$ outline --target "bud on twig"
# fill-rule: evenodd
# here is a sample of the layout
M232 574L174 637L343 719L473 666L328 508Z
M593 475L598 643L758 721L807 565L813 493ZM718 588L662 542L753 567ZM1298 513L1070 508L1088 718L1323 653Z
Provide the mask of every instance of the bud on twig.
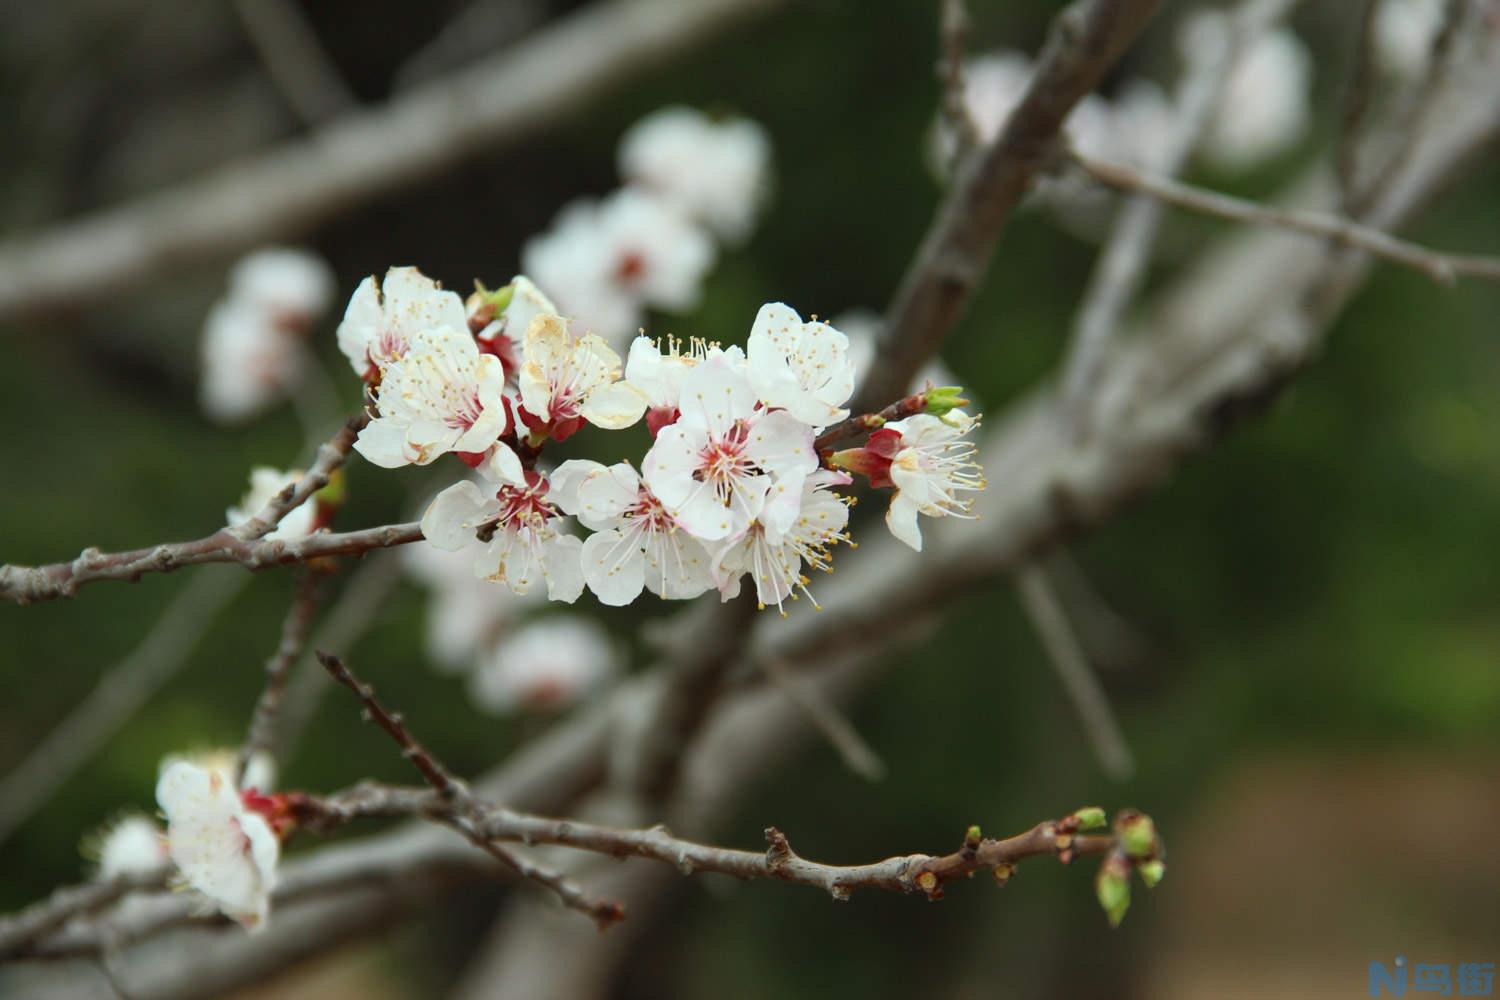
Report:
M930 387L923 394L925 404L922 412L941 418L953 410L969 405L970 401L962 396L963 388L958 386Z
M1130 887L1129 883L1130 863L1120 852L1112 852L1101 864L1096 879L1096 895L1112 927L1119 927L1130 905Z
M1128 809L1118 816L1115 823L1115 831L1122 848L1130 858L1139 860L1155 856L1158 852L1158 840L1153 820L1147 815Z
M1071 819L1076 822L1078 831L1086 831L1104 828L1108 824L1105 812L1102 808L1095 806L1080 808L1072 814Z
M1137 872L1148 889L1153 888L1161 881L1165 873L1165 863L1157 858L1140 862L1137 866Z

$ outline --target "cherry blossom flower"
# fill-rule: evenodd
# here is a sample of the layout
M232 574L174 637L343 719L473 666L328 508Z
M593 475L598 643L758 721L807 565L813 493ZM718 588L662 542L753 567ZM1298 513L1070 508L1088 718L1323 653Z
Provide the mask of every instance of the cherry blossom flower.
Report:
M187 886L200 892L224 914L252 931L265 927L271 893L275 886L280 843L265 817L248 809L226 773L179 759L166 765L157 784L156 799L167 819L167 853Z
M953 516L969 518L972 501L959 497L962 493L982 490L985 485L980 467L973 461L976 446L963 438L978 422L957 409L941 418L922 413L902 421L891 421L872 435L865 449L867 454L886 461L885 474L871 473L872 486L894 485L897 489L886 515L887 524L894 536L918 552L923 548L917 514L933 517Z
M147 874L159 871L166 867L169 859L163 830L155 821L143 815L131 814L122 817L108 826L89 849L97 851L99 877L106 880L125 875Z
M665 354L659 340L642 335L632 341L625 367L625 381L642 393L647 401L646 422L653 436L678 419L682 383L688 372L707 357L710 345L700 338L690 338L687 342L671 337L667 337Z
M487 711L506 715L519 710L543 711L560 709L574 704L620 671L620 652L600 627L588 619L572 615L555 615L527 625L501 641L492 653L470 678L469 691L476 704Z
M304 473L300 470L281 471L267 466L256 466L250 472L250 488L237 505L226 509L226 523L233 528L250 520L283 489L300 481ZM318 526L319 514L317 501L311 499L286 514L275 528L264 537L269 540L296 540L310 535Z
M537 591L525 598L500 589L475 576L473 553L465 550L444 550L431 545L410 545L401 549L402 564L409 574L430 590L426 613L425 649L427 662L437 671L453 674L469 671L535 598Z
M711 541L737 536L758 518L768 518L774 531L784 531L796 518L803 479L817 468L813 428L785 411L759 409L739 348L715 349L682 380L680 419L661 430L642 464L646 485L683 527L700 540Z
M1226 171L1246 171L1285 152L1303 137L1311 118L1310 96L1312 65L1310 55L1296 34L1282 27L1262 35L1238 60L1226 81L1220 104L1202 144L1202 155L1211 166ZM1192 49L1205 43L1206 33L1228 30L1220 16L1209 14L1189 19L1182 36L1181 46Z
M530 594L540 578L545 583L549 599L571 603L582 593L584 582L581 565L581 539L560 532L561 511L549 495L549 481L535 472L523 472L514 455L501 444L493 457L478 469L489 482L484 491L472 481L463 481L445 489L431 503L420 522L427 541L441 549L458 552L480 542L484 546L474 563L474 571L479 578L505 583L515 594ZM499 488L492 493L488 489L498 484Z
M364 279L353 294L337 332L338 346L357 374L368 380L375 380L385 367L403 356L418 334L437 329L466 331L468 327L463 301L456 293L442 290L438 284L413 267L395 267L388 270L382 283L373 276Z
M589 588L605 605L622 606L632 603L644 588L665 599L684 599L697 596L710 588L709 555L700 543L684 531L626 461L606 468L597 462L574 460L564 463L553 473L554 495L562 509L596 532L582 544L583 575Z
M619 173L630 182L650 190L678 208L685 215L709 227L719 238L735 243L742 241L748 234L769 190L771 147L764 129L746 118L716 119L685 106L662 108L636 123L622 138L619 153Z
M304 347L296 336L279 326L270 312L252 303L234 298L215 304L206 321L201 348L200 402L205 412L216 422L227 424L241 423L257 416L286 399L301 384L307 364Z
M312 325L328 308L335 290L335 278L327 263L320 257L306 250L287 248L267 248L250 253L236 264L230 274L230 299L256 306L268 314L279 327L290 330L302 330Z
M780 407L802 422L819 429L847 418L849 410L842 408L854 391L855 370L848 354L848 338L836 328L815 320L804 323L797 311L782 303L767 303L759 309L748 340L748 372L750 383L760 400L770 407Z
M1406 79L1418 79L1426 72L1432 53L1433 43L1443 24L1445 0L1380 0L1375 17L1374 36L1378 61L1386 71Z
M759 609L774 604L785 617L784 601L805 595L815 607L819 607L808 588L809 579L802 573L802 566L831 573L831 547L842 541L847 542L848 505L844 499L830 491L830 487L850 483L849 475L821 469L804 480L797 519L783 532L760 521L751 525L741 536L719 547L712 569L724 601L739 595L742 577L748 572L755 584Z
M702 282L716 255L712 240L662 200L644 192L628 188L617 191L601 202L577 201L564 208L549 231L529 240L522 252L523 270L552 295L577 328L619 345L640 327L645 305L681 313L696 307L700 298Z
M426 465L448 452L484 453L508 429L509 421L502 400L505 373L498 357L481 353L466 324L456 327L439 327L416 333L401 356L385 365L376 393L379 415L361 431L353 447L368 460L381 467L396 468L411 464Z
M603 339L593 335L575 338L561 317L544 313L533 317L525 337L525 361L519 376L522 421L535 432L547 431L556 440L563 441L586 421L604 429L622 429L636 423L646 411L647 400L642 392L620 379L620 358Z

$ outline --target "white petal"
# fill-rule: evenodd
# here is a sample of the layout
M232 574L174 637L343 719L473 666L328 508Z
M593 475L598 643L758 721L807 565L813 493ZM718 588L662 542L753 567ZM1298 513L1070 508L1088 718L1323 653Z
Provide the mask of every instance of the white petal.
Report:
M558 536L542 545L543 570L546 574L548 599L571 604L581 595L585 584L582 566L582 541L574 536Z
M424 514L421 523L423 534L427 541L440 549L455 551L476 543L476 527L497 512L498 506L493 500L487 498L473 482L466 480L444 489L431 503Z
M374 465L390 469L398 468L411 464L407 454L406 431L399 423L388 418L378 417L361 429L353 448Z
M584 578L589 588L603 604L611 606L627 606L639 596L644 584L645 561L638 544L623 541L624 536L618 529L596 532L582 543L581 559Z
M766 414L753 425L745 452L764 470L774 476L809 475L818 467L813 428L784 411L773 411Z
M600 469L579 482L577 492L578 506L574 512L585 525L596 530L613 526L618 519L639 501L639 479L628 463L619 463L614 466Z
M577 517L581 504L578 492L583 481L592 474L605 472L606 467L602 464L591 460L579 459L571 459L560 464L547 476L549 485L547 496L549 500L555 503L568 515Z
M622 429L634 425L644 415L648 402L645 394L626 382L615 382L595 389L587 396L579 410L580 414L593 425L606 429Z
M916 551L922 551L922 539L918 521L918 508L899 492L893 497L886 514L887 526L895 537Z

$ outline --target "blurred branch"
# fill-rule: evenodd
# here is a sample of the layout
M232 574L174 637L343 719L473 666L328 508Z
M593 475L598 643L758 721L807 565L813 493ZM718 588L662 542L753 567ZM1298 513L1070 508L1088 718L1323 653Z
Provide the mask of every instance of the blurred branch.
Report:
M1158 5L1158 0L1099 0L1073 3L1056 17L1027 89L996 140L961 163L950 194L942 202L887 311L877 355L882 361L869 372L853 406L857 412L874 410L881 400L897 398L959 319L983 277L998 236L1034 176L1047 164L1058 142L1064 119L1076 104L1094 88L1143 27Z
M305 124L317 125L353 107L359 103L318 39L316 32L295 0L235 0L234 7L249 38L277 89Z
M23 953L28 945L63 927L71 920L98 910L120 899L127 893L138 889L159 888L166 883L166 872L123 874L113 878L57 888L47 899L0 919L0 958L9 958Z
M32 749L29 755L0 781L0 839L1 843L64 786L68 779L109 741L163 683L185 665L196 646L221 613L243 589L249 578L240 573L223 570L211 572L180 590L140 643L123 659L107 668L92 691Z
M1134 759L1104 691L1043 568L1038 564L1021 569L1016 576L1021 603L1072 703L1091 746L1105 774L1116 781L1125 781L1134 774Z
M965 91L965 50L971 22L963 0L941 0L939 23L940 56L938 64L938 76L943 89L943 113L955 139L954 163L960 161L980 143L980 136L977 126L969 112Z
M1442 253L1390 235L1376 228L1327 212L1268 206L1177 182L1169 178L1146 175L1123 165L1093 159L1074 152L1071 157L1097 182L1123 190L1137 192L1181 208L1233 222L1279 227L1340 242L1382 258L1418 270L1440 284L1451 285L1463 277L1500 281L1500 257Z
M304 569L298 582L296 595L284 621L278 647L265 665L265 684L255 706L246 739L238 754L235 780L236 786L242 786L247 768L256 753L274 753L277 724L289 670L304 648L319 601L319 580L316 570Z
M473 0L447 23L435 37L407 59L394 75L394 85L399 90L427 80L464 62L511 43L534 28L546 15L546 5L538 0Z
M513 143L642 72L655 71L667 60L754 15L774 10L784 0L609 0L589 5L491 59L397 97L381 107L355 111L294 142L168 190L32 236L12 238L0 245L0 319L26 311L96 303L146 278L205 256L226 255L301 233L365 201L452 166L478 152Z
M850 771L867 781L876 782L885 778L886 767L878 752L865 740L847 717L825 699L802 677L796 675L781 658L765 655L759 662L765 674L805 715L808 720L824 737Z
M1088 397L1094 387L1106 347L1143 282L1164 213L1163 202L1146 194L1135 194L1121 208L1098 258L1074 322L1070 349L1063 368L1063 403L1069 418L1086 430ZM1269 27L1281 19L1298 0L1247 0L1225 18L1225 32L1207 32L1209 43L1191 51L1176 91L1174 124L1163 142L1153 152L1152 171L1164 177L1176 176L1188 162L1219 107L1228 78L1243 55Z
M1339 212L1344 215L1356 207L1354 203L1359 185L1361 147L1366 139L1365 128L1376 85L1376 22L1381 0L1364 0L1356 39L1354 68L1344 96L1335 144L1335 161L1339 190Z

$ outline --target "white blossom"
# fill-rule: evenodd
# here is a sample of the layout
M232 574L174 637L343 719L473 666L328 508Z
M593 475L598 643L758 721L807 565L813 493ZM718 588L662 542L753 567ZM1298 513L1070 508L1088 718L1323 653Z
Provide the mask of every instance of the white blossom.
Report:
M1374 37L1379 62L1386 71L1406 79L1419 79L1427 70L1435 40L1444 23L1446 0L1381 0L1375 14Z
M464 302L456 293L442 290L438 284L413 267L394 267L388 270L382 283L373 276L364 279L351 297L337 332L338 345L356 373L365 378L372 378L392 362L402 357L418 334L437 329L468 331Z
M483 664L471 675L469 688L472 699L482 708L499 714L523 710L555 710L575 703L616 674L620 668L620 652L598 625L576 615L554 615L526 625L501 641Z
M284 489L299 482L304 474L302 470L281 471L267 466L256 466L250 472L250 488L237 505L226 509L226 522L231 527L235 527L255 517L262 508ZM311 498L285 515L275 528L264 537L269 540L291 541L306 537L316 529L318 517L317 502Z
M387 469L411 464L426 465L448 452L482 453L494 445L510 424L502 403L505 375L499 357L481 353L465 322L457 327L438 327L415 334L403 355L385 365L376 394L379 413L360 433L353 447L372 463Z
M542 424L551 426L555 437L566 438L583 420L605 429L622 429L636 423L646 411L646 398L639 390L621 381L620 358L602 338L591 334L578 339L569 330L565 319L545 313L534 316L525 337L525 360L519 375L520 398L525 411Z
M550 483L535 472L523 473L513 453L500 444L494 456L478 469L489 481L484 491L472 481L459 482L441 492L426 510L421 523L426 540L441 549L459 551L482 543L473 568L479 578L505 583L514 593L526 595L544 581L549 599L571 603L581 594L584 584L581 563L581 539L561 533L561 511L549 495Z
M1212 118L1202 145L1202 154L1213 167L1229 171L1246 171L1286 152L1303 136L1310 122L1311 57L1297 35L1289 29L1280 28L1262 35L1239 59L1227 78L1217 113ZM1202 45L1206 32L1228 30L1216 15L1207 15L1190 20L1184 31L1183 46Z
M135 814L123 817L113 823L103 832L98 841L99 877L107 880L123 875L148 874L162 869L169 863L164 833L158 824L146 816Z
M231 779L222 771L179 760L167 763L156 788L156 799L167 819L167 853L186 884L204 895L223 913L252 931L263 928L268 914L270 894L275 887L280 841L263 816L246 808Z
M692 598L710 589L709 557L702 544L688 534L626 461L607 467L596 462L575 460L563 463L553 474L554 494L561 508L595 532L582 545L583 576L590 590L606 605L621 606L632 603L644 588L665 599Z
M870 439L873 446L879 438L885 449L893 453L888 475L896 490L886 516L886 522L894 536L915 550L921 551L922 541L917 515L970 517L971 502L960 494L983 489L985 485L980 467L973 461L976 446L963 438L977 422L956 409L942 418L921 413L905 420L889 422Z
M716 582L725 601L739 595L742 575L749 574L755 584L759 608L775 605L784 617L784 601L803 595L817 608L802 566L831 573L831 546L849 540L845 530L848 519L847 503L829 488L851 482L849 476L821 469L804 480L797 519L783 532L757 520L741 536L720 546L712 563Z
M579 200L563 208L550 231L530 239L522 249L523 271L554 297L565 315L582 331L598 335L613 344L621 344L640 327L645 305L681 313L697 307L705 275L716 257L712 240L660 198L627 187L598 202Z
M331 302L335 289L335 278L327 263L320 257L306 250L290 248L268 248L252 252L237 262L230 274L230 298L260 307L283 327L306 328L322 316Z
M249 302L231 299L215 304L205 323L201 352L200 402L208 416L216 422L230 424L249 420L286 399L301 384L306 364L305 350L296 336L278 325L271 313Z
M538 594L523 597L495 587L475 576L473 552L444 550L432 545L402 546L401 555L404 568L432 591L427 604L426 627L427 662L443 672L458 673L469 670Z
M769 190L771 146L764 128L745 118L715 119L689 107L675 106L661 109L638 122L622 137L619 153L619 172L631 183L649 189L729 242L740 242L746 237Z
M853 393L855 374L848 352L848 338L836 328L815 320L804 323L797 312L783 303L767 303L758 312L748 340L747 369L750 383L760 400L770 407L782 407L796 419L819 429L847 418L849 411L842 406Z
M685 343L677 338L667 337L665 353L659 340L642 335L632 341L625 367L625 380L645 397L647 404L646 418L653 435L677 419L683 381L690 370L707 357L710 345L698 338L692 338Z
M642 464L646 484L682 527L701 540L712 541L737 536L758 518L768 518L774 530L785 530L796 517L803 479L817 468L813 428L785 411L759 409L745 369L744 355L736 347L725 350L714 349L683 378L679 420L661 430Z

